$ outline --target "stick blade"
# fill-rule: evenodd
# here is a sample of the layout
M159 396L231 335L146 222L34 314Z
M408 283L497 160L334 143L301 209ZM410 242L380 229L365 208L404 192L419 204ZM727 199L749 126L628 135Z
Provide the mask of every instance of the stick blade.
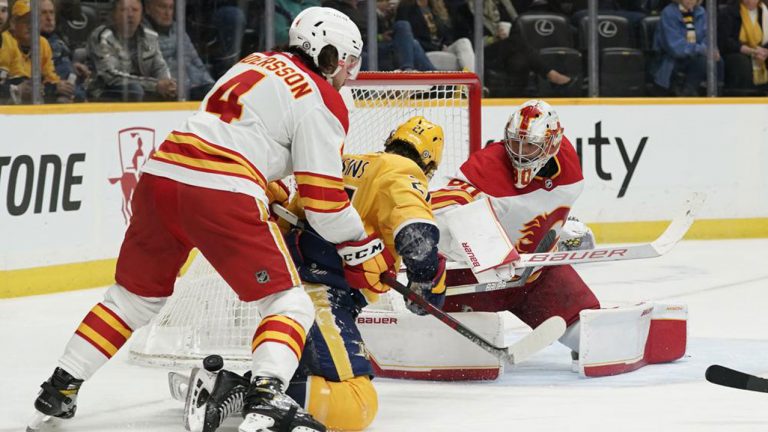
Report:
M566 324L563 318L558 316L554 316L545 321L528 334L507 348L508 358L509 363L513 365L518 364L526 360L536 353L544 349L559 339L564 333L566 329Z
M663 234L652 243L653 248L657 251L658 255L663 255L670 251L685 235L695 221L695 216L706 200L706 194L702 192L696 192L687 199L682 213L675 218L666 229Z
M768 379L758 377L719 365L712 365L707 368L705 375L706 381L719 385L738 389L755 391L760 392L768 392Z

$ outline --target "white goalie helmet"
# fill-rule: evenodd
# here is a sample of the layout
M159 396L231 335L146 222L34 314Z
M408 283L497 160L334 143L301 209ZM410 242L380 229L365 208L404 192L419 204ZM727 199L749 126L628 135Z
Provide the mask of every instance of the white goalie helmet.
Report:
M504 144L513 166L513 179L516 188L523 188L529 185L539 170L554 156L558 153L563 135L563 129L560 124L559 116L549 104L541 100L531 100L522 104L511 116L505 128Z
M339 65L330 77L335 76L339 71L342 65L347 64L350 79L354 79L360 68L360 61L363 45L361 34L357 26L350 18L340 11L326 7L311 7L304 10L296 16L289 29L289 46L297 46L310 56L314 60L315 64L319 66L318 58L322 49L327 45L331 45L337 49L339 57Z

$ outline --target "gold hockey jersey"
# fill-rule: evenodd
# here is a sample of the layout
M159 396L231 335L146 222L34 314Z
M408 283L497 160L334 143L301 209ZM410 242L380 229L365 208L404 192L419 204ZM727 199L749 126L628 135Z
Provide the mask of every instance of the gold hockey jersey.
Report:
M411 223L417 222L435 224L429 202L430 200L426 176L414 162L402 156L384 153L357 155L344 155L343 160L343 172L344 186L353 206L360 215L368 234L375 232L381 237L389 251L397 258L393 240L401 229Z
M376 233L382 240L389 251L396 259L396 268L400 267L400 258L396 251L394 239L405 226L412 223L428 223L436 226L431 207L426 177L416 163L402 156L385 153L373 153L358 155L343 155L343 183L352 205L361 217L367 234ZM289 209L300 217L304 217L304 211L300 206L303 201L297 196L301 194L300 189L290 204ZM376 296L369 292L364 293L371 302Z

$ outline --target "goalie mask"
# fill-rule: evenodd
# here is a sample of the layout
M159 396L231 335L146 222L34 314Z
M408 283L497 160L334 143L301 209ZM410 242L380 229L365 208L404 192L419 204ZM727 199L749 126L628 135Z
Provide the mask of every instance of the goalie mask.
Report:
M320 67L318 58L322 49L329 45L335 47L338 52L338 58L339 64L333 73L325 77L330 78L336 75L343 65L347 65L349 79L355 79L360 68L360 60L363 44L361 35L357 26L349 17L337 10L325 7L311 7L302 11L293 21L289 30L289 46L297 46L311 57L317 66Z
M421 116L415 116L408 120L391 133L385 144L385 149L395 141L401 141L410 144L419 153L420 165L428 179L431 179L441 161L444 143L444 136L442 128L438 125L433 123Z
M523 188L528 186L540 169L554 156L558 153L563 134L563 129L560 125L559 116L549 104L541 100L530 100L521 105L512 115L506 125L505 132L504 144L513 166L513 179L516 188Z

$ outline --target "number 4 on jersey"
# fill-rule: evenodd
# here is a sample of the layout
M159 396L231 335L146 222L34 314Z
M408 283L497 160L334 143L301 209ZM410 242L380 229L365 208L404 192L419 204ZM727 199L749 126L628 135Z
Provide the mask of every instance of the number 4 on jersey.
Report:
M260 81L266 76L264 74L255 70L249 70L237 75L219 86L209 98L206 105L206 111L219 116L220 120L226 123L230 123L234 120L239 120L242 115L243 105L240 101L240 98L249 91Z

